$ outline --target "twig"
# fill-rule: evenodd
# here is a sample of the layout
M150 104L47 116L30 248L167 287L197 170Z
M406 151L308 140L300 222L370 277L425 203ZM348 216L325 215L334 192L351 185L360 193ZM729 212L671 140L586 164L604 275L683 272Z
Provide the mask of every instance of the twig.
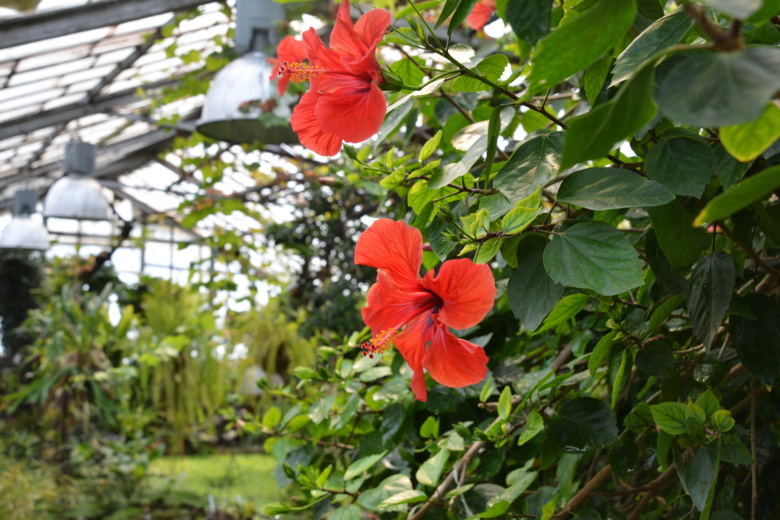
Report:
M753 459L753 463L751 466L751 482L752 486L751 499L751 519L756 520L757 516L758 490L757 492L757 468L756 445L756 407L755 384L755 378L751 376L751 381L750 386L751 390L750 401L751 412L750 427L750 433L751 455Z

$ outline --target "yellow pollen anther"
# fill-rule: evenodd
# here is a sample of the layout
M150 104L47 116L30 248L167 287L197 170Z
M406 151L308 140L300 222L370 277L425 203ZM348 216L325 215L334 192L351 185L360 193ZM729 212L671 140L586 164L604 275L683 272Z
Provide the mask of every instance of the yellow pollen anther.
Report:
M364 350L363 355L367 355L371 358L373 358L374 354L381 354L385 352L393 346L392 343L393 337L397 335L398 331L394 329L386 329L360 346Z
M298 62L292 62L282 61L279 65L279 74L289 75L291 82L303 82L319 76L325 72L324 68L305 64Z

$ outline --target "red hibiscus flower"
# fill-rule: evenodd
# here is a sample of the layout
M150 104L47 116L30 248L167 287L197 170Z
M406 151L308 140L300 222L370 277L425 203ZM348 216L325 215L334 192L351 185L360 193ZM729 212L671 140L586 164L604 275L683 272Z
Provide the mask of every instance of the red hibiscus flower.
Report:
M495 0L480 0L471 11L466 20L468 25L473 29L477 31L482 30L489 20L496 8L496 4Z
M295 108L291 120L292 128L298 135L301 144L321 155L333 155L338 153L343 141L360 142L375 134L380 128L387 110L387 105L384 95L378 86L385 82L374 52L391 21L391 15L386 10L374 9L365 14L353 25L350 15L350 0L344 0L339 8L336 22L330 38L331 48L326 47L314 29L310 29L303 34L304 48L309 64L281 62L279 66L280 73L290 76L292 81L310 81L310 89Z
M366 354L382 353L394 343L414 371L411 386L418 400L426 401L427 396L424 369L439 383L451 387L462 387L477 383L485 378L488 358L481 347L453 335L447 328L464 329L477 325L492 307L496 290L492 272L487 265L476 265L469 259L450 260L443 263L437 275L432 269L422 279L419 275L422 257L422 237L420 231L403 223L381 218L359 237L355 252L355 263L377 268L377 283L372 286L367 295L368 305L362 312L364 321L372 330L373 338L363 345Z
M283 62L300 63L306 60L306 56L303 42L288 35L283 38L277 47L277 58L268 58L268 62L274 66L271 76L271 80L279 77L277 84L277 91L280 96L284 94L288 85L290 80L290 76L281 74L279 68L279 64Z

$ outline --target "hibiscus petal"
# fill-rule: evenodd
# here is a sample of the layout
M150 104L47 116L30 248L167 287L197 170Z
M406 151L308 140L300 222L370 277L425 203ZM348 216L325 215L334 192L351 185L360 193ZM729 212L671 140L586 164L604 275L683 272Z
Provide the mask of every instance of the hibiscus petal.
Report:
M314 29L310 28L302 34L306 57L311 65L330 70L345 70L343 65L340 53L326 47Z
M390 219L379 219L363 232L358 240L355 250L355 263L385 270L391 278L393 285L401 290L415 292L420 290L420 279L419 274L422 258L422 235L418 230L401 221L395 222Z
M392 21L392 17L389 12L383 9L373 9L360 17L354 27L354 31L365 44L369 50L373 51L378 43L384 38L386 31Z
M433 270L427 273L422 282L423 287L435 293L443 301L438 319L443 323L455 329L465 329L476 325L493 307L496 292L494 278L490 267L485 264L478 265L473 263L470 259L459 259L445 261L437 275L433 277Z
M337 18L330 36L329 44L332 49L348 54L354 57L364 56L368 49L366 43L362 41L354 29L350 11L350 4L349 0L344 0L338 9Z
M487 24L496 8L495 0L482 0L478 3L477 3L468 16L466 20L467 24L473 29L479 32Z
M342 146L342 139L334 134L323 131L320 127L315 114L315 107L320 96L315 91L309 91L302 97L300 102L296 105L291 118L291 124L292 128L297 134L301 144L318 154L328 156L337 154Z
M315 112L318 121L323 131L332 133L337 135L347 142L361 142L376 134L382 125L387 109L387 104L383 93L374 83L364 82L364 88L369 87L363 92L351 95L322 95L316 107ZM332 82L330 77L321 81L318 85L325 85ZM353 82L353 87L357 84Z
M372 330L375 335L390 329L399 329L405 324L411 321L417 316L431 310L439 301L435 295L420 288L416 291L410 291L408 287L402 289L394 285L392 278L385 270L378 270L377 283L370 288L367 297L368 306L362 310L363 320Z
M425 344L433 338L435 326L428 312L420 315L408 324L402 333L395 338L395 345L409 365L413 372L411 387L417 399L424 402L427 400L427 390L423 369L425 354Z
M465 340L457 338L444 325L438 325L434 327L433 337L423 359L423 366L435 381L445 386L458 388L478 383L486 377L488 358L481 347ZM434 322L436 318L434 314Z

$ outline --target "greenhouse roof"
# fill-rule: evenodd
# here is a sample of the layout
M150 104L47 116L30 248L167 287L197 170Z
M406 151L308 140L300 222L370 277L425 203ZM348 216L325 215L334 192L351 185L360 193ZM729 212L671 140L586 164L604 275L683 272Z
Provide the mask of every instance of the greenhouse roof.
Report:
M0 212L9 212L15 190L22 186L36 189L41 196L62 173L65 144L76 136L98 147L96 177L106 182L140 169L156 159L179 132L191 133L203 101L200 95L165 105L165 112L181 116L176 128L160 127L152 115L152 97L198 66L183 58L190 52L205 56L216 50L219 37L226 35L231 20L222 11L223 3L200 0L121 0L52 2L59 8L45 11L45 0L34 14L23 15L3 8L0 12L0 62ZM153 213L161 209L135 200L134 206L143 212ZM196 9L198 15L177 20L176 13ZM130 196L115 185L110 186L121 199ZM163 165L177 175L176 167L162 161ZM169 50L175 40L175 53Z

